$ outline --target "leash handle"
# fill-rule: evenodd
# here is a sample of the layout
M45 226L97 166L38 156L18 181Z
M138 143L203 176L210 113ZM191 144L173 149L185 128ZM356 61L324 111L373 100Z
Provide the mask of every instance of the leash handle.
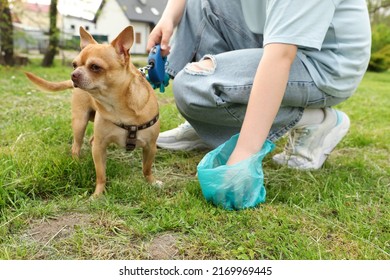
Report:
M159 88L161 93L165 93L165 87L168 86L169 82L169 76L165 71L165 66L167 61L167 57L162 57L161 53L161 49L160 45L157 45L153 47L149 53L148 60L148 66L151 66L148 70L148 72L147 79L154 89Z

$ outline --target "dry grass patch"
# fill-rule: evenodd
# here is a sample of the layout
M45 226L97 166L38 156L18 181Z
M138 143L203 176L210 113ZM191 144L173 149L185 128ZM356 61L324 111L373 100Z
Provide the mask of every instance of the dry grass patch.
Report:
M46 245L53 240L57 241L61 239L67 238L74 234L77 226L81 228L90 226L92 217L91 214L81 213L66 213L66 214L49 219L40 220L36 220L32 222L30 228L27 233L27 236L31 237L35 241L42 244Z

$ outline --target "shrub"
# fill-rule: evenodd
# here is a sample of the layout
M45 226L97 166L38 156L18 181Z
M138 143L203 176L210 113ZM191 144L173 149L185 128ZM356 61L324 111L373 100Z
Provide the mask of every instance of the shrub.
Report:
M373 54L381 50L388 45L390 45L390 28L388 25L382 24L372 25L372 46L371 50Z
M390 44L389 44L384 47L371 55L370 62L368 68L369 71L378 72L382 72L387 71L390 67Z

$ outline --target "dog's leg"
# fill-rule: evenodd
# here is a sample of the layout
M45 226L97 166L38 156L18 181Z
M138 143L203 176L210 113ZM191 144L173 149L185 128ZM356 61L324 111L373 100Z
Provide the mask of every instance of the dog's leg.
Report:
M152 173L152 167L155 157L157 150L155 143L150 143L150 144L143 147L143 174L148 183L155 183L155 179Z
M89 119L89 113L83 112L82 114L78 114L72 113L72 123L73 137L72 152L72 156L77 159L80 155L80 153L86 129Z
M72 127L73 133L72 156L77 159L80 155L80 151L82 146L86 128L89 120L93 121L94 114L95 110L93 108L91 104L91 99L88 93L79 89L74 89L72 96Z
M106 170L107 148L107 144L95 137L93 143L92 148L92 152L96 173L96 186L95 191L93 195L93 197L97 197L99 196L104 192L106 183Z

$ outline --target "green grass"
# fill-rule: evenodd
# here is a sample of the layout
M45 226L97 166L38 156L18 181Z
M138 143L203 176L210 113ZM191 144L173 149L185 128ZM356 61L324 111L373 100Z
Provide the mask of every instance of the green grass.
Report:
M142 177L139 150L129 154L118 148L110 148L107 167L108 191L104 198L94 201L89 199L94 189L95 173L88 139L92 132L90 125L80 160L73 160L70 154L72 135L70 123L70 91L59 93L42 93L29 83L23 74L24 70L32 71L51 80L68 79L70 67L41 68L34 62L25 68L0 68L0 259L272 259L390 259L390 194L390 146L389 142L390 128L390 72L379 74L367 73L356 94L348 101L338 106L350 116L352 124L349 134L339 145L320 171L302 172L274 165L269 154L264 161L265 183L267 190L267 202L254 209L239 211L228 211L215 207L204 200L196 176L196 166L205 152L172 152L159 150L154 167L155 176L165 184L161 189L146 184ZM176 109L170 87L166 94L158 94L161 108L162 131L173 128L183 121ZM280 151L285 140L281 140L273 154Z

